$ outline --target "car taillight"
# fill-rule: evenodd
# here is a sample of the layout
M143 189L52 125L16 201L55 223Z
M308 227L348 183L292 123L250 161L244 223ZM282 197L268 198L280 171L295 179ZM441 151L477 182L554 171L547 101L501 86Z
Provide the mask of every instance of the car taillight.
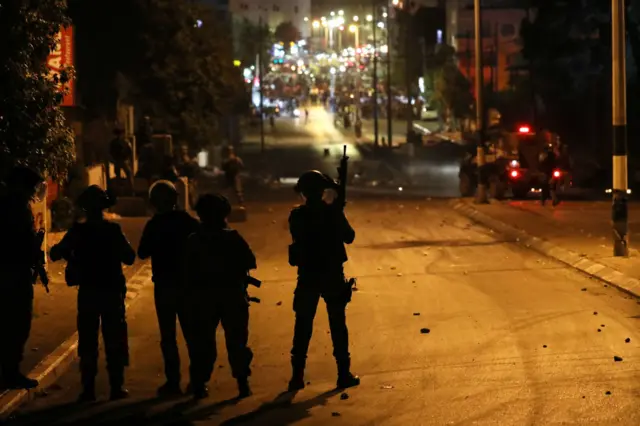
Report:
M555 170L553 173L553 177L555 178L559 178L561 176L561 172L559 170Z
M513 170L510 172L510 176L513 178L517 178L519 176L519 172L517 170Z

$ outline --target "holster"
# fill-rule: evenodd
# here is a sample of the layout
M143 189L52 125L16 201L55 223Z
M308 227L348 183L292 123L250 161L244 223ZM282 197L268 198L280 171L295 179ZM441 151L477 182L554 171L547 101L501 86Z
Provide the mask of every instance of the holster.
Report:
M295 267L299 266L300 257L300 253L299 246L295 242L291 244L290 244L288 248L288 259L290 266Z

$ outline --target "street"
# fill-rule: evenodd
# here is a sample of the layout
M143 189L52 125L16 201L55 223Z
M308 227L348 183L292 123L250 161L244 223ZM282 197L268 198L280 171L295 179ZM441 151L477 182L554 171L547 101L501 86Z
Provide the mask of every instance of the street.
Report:
M288 355L293 331L292 300L296 273L287 263L287 212L296 201L292 193L288 201L249 204L250 221L236 225L257 254L258 268L253 275L264 281L261 289L250 289L263 303L252 305L250 344L255 354L251 381L254 396L235 402L235 381L231 378L221 333L217 334L220 351L209 398L195 404L187 397L169 401L154 400L155 389L164 382L152 288L146 287L129 312L131 364L126 376L131 399L120 403L101 402L86 407L74 404L80 391L78 368L74 365L50 390L22 408L12 424L91 424L210 425L233 424L270 425L446 425L488 424L505 425L546 425L551 424L640 425L639 386L640 381L639 332L640 305L631 297L549 259L540 256L454 213L444 201L398 200L360 197L349 204L346 211L356 230L356 241L349 249L348 275L358 277L358 288L348 309L353 371L361 376L362 384L343 395L334 389L336 376L325 310L319 307L306 377L310 384L296 395L283 395L290 372ZM105 401L108 389L103 367L98 384L100 401ZM188 381L186 352L183 347L183 386Z

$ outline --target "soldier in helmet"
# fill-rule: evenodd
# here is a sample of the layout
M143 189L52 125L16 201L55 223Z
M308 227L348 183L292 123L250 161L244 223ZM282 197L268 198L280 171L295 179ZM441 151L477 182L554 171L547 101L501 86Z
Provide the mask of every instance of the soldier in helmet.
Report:
M222 166L225 176L226 186L228 188L232 188L239 204L243 206L244 202L242 184L240 173L243 169L244 165L240 157L235 152L233 146L227 146L227 157L223 163Z
M78 350L83 391L79 398L79 402L90 402L95 400L95 380L97 368L99 341L98 336L101 325L111 390L110 397L113 401L124 398L129 394L124 387L124 370L129 362L127 328L125 313L126 280L122 268L122 264L131 265L135 262L135 252L126 238L118 224L104 219L103 211L115 203L99 186L92 185L81 194L77 203L85 212L86 222L74 224L59 243L52 248L50 255L53 262L64 258L68 263L65 277L69 286L78 286L78 313L77 320L79 340Z
M558 179L552 175L558 167L558 157L552 134L547 130L543 130L541 134L543 145L544 143L543 151L540 155L540 171L542 175L541 190L541 203L543 207L548 199L552 199L552 205L555 206L559 204L559 199L557 193L557 187Z
M43 178L33 170L22 166L15 166L6 177L0 196L0 223L4 224L3 238L8 244L9 250L4 250L0 259L0 270L2 274L0 281L0 340L2 344L0 351L0 388L20 388L29 389L37 386L38 382L23 375L19 369L25 345L30 333L33 303L33 267L44 255L38 244L33 215L30 206L31 200L38 196L38 187L43 185Z
M229 361L233 377L237 380L240 398L251 395L248 380L251 373L250 366L253 355L248 345L249 304L246 291L248 271L256 268L256 259L249 245L237 231L229 228L226 219L232 209L227 199L221 195L205 194L199 198L196 208L201 224L199 231L191 236L187 244L187 277L189 309L193 316L194 325L192 331L191 386L196 398L205 398L208 394L207 383L209 382L217 356L215 335L218 324L221 323L224 330Z
M313 323L319 301L322 296L326 304L338 373L337 388L345 388L357 386L361 380L350 372L350 356L348 348L348 331L346 323L346 306L349 300L343 265L348 260L344 244L351 244L355 238L355 232L349 223L341 208L325 203L323 197L325 190L335 187L335 183L328 177L317 171L305 172L299 179L295 189L305 198L305 204L293 209L289 218L289 226L293 242L289 254L289 264L298 268L298 281L294 296L295 328L291 353L292 377L289 383L289 391L305 388L304 372L309 344L312 335Z
M151 258L153 276L155 303L161 338L160 344L165 364L166 383L157 390L161 396L179 395L181 391L180 384L180 362L177 341L177 332L176 321L179 320L185 339L188 335L184 295L184 249L189 236L198 230L199 222L186 212L177 209L178 194L172 182L160 180L153 184L149 193L151 204L155 210L155 214L145 226L138 250L138 256L142 259Z

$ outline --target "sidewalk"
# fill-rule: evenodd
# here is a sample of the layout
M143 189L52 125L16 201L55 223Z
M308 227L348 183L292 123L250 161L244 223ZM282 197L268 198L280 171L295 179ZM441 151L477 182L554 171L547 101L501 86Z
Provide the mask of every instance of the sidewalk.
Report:
M67 287L64 278L65 262L49 262L48 269L50 281L48 294L40 283L35 286L34 311L30 336L25 348L24 359L21 365L23 372L35 377L34 370L45 359L76 332L76 308L77 288ZM122 218L116 220L121 226L126 236L136 250L147 218ZM147 262L136 259L135 264L124 269L128 282ZM48 234L48 250L63 237L64 232ZM9 394L0 389L0 401L4 401ZM0 406L0 412L4 407Z
M470 200L460 200L453 203L455 210L486 226L504 234L533 249L620 288L624 291L640 297L640 251L634 248L633 243L640 240L640 204L629 204L630 254L629 258L613 257L613 251L611 221L611 202L564 202L555 208L541 206L537 201L497 202L486 205L476 205Z

